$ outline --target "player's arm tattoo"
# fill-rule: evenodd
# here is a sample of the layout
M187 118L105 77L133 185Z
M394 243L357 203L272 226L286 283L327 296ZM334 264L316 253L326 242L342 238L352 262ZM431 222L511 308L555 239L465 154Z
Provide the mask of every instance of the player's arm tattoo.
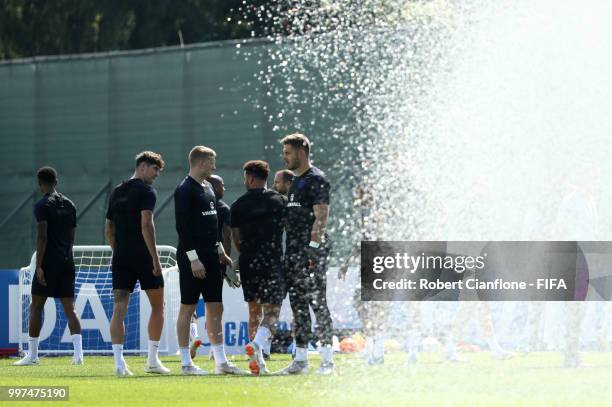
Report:
M115 244L115 229L113 221L109 219L106 219L105 224L105 236L107 241L111 247L112 250L114 250Z
M46 250L47 240L47 221L42 221L37 224L36 257L36 267L38 268L42 267L42 262Z
M141 210L141 229L145 243L150 254L153 260L158 258L156 247L156 239L155 228L153 220L153 211L149 210Z
M311 241L320 242L325 232L328 217L329 209L329 204L318 204L313 206L313 210L315 218L312 228L311 233Z

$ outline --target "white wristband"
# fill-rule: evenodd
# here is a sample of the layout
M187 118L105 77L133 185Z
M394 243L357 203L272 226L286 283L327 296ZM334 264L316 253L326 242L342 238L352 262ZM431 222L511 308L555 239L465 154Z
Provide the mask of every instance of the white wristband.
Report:
M217 250L218 255L224 254L225 252L223 245L220 241L219 243L218 241Z
M198 260L198 256L196 250L191 250L186 253L189 260L192 261Z
M310 247L319 249L318 248L320 247L320 243L314 241L310 241L309 246Z

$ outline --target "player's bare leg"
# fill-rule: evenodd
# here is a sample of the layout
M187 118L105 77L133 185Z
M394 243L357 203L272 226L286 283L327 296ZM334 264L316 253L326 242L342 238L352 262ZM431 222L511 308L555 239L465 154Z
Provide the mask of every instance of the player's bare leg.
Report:
M171 371L162 364L158 357L158 349L164 322L164 288L153 289L145 290L151 306L151 312L148 324L148 332L149 338L147 364L144 371L148 373L169 374Z
M177 335L181 360L181 367L183 375L194 375L199 376L209 374L206 371L193 364L190 353L189 344L190 324L192 316L196 309L197 304L181 304L179 310L177 321Z
M263 317L259 326L250 344L247 345L247 353L250 358L249 368L253 374L268 374L269 372L266 365L263 353L263 350L274 334L276 323L278 320L281 306L278 304L263 304L261 307L263 311Z
M113 290L114 302L113 313L110 324L110 331L113 351L117 376L121 377L132 376L132 373L129 369L123 357L123 347L125 331L124 322L127 312L130 294L129 291L120 289Z
M47 299L48 298L36 295L31 295L32 299L29 308L29 346L27 355L20 360L14 363L15 366L39 365L38 352L38 342L43 319L43 310Z
M30 337L34 337L38 338L42 325L43 319L42 315L47 298L35 295L32 295L32 301L29 308L29 333Z
M189 343L190 355L193 360L197 356L197 352L198 348L202 345L202 341L199 336L197 322L197 316L194 311L191 318L189 336Z
M223 339L223 328L222 324L223 304L220 302L208 302L204 305L206 306L206 324L207 332L211 345L212 352L215 360L215 374L247 374L249 373L236 367L228 361L225 353Z
M271 332L263 346L262 352L264 360L270 359L272 340L276 332L276 325L279 319L280 312L281 308L281 304L269 304L264 310L265 320L261 323Z
M70 297L60 299L63 309L68 321L68 326L72 337L74 352L72 364L77 365L83 365L83 354L81 330L80 322L74 308L74 298Z
M217 345L223 343L223 333L222 322L223 304L220 302L214 302L206 303L206 327L208 336L210 341L212 345Z
M264 312L263 305L254 301L247 302L248 306L249 317L248 324L248 334L251 341L253 340L257 332L257 330L261 323L264 317Z

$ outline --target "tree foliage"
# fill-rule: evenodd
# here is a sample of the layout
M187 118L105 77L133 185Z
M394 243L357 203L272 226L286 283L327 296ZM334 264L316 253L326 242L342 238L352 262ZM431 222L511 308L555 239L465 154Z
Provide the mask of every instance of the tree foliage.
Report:
M269 21L255 19L244 20L245 8L266 6L269 0L80 0L0 0L0 60L45 55L68 54L149 48L163 46L180 45L181 37L184 44L219 40L245 38L265 35Z

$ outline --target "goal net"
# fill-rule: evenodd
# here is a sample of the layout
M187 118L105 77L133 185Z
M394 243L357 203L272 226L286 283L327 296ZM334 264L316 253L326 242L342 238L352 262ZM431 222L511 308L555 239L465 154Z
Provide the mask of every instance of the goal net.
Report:
M85 353L112 353L109 325L113 308L113 297L111 264L112 252L109 246L74 246L73 251L76 270L75 293L75 310L80 319L82 331L83 347ZM73 347L67 320L59 299L49 298L45 304L43 325L39 337L39 352L49 354L57 354L72 353ZM138 282L130 298L125 324L124 352L143 353L147 351L147 325L150 312L150 306L145 292L141 290ZM168 278L168 273L177 271L176 258L176 248L169 246L157 246L165 282L164 296L166 305L165 310L166 321L160 344L160 352L168 352L168 336L175 333L171 322L176 320L180 299L177 277ZM28 349L29 307L31 300L31 284L35 274L36 254L34 253L29 266L21 268L19 277L20 323L21 328L19 342L20 351L24 351Z

